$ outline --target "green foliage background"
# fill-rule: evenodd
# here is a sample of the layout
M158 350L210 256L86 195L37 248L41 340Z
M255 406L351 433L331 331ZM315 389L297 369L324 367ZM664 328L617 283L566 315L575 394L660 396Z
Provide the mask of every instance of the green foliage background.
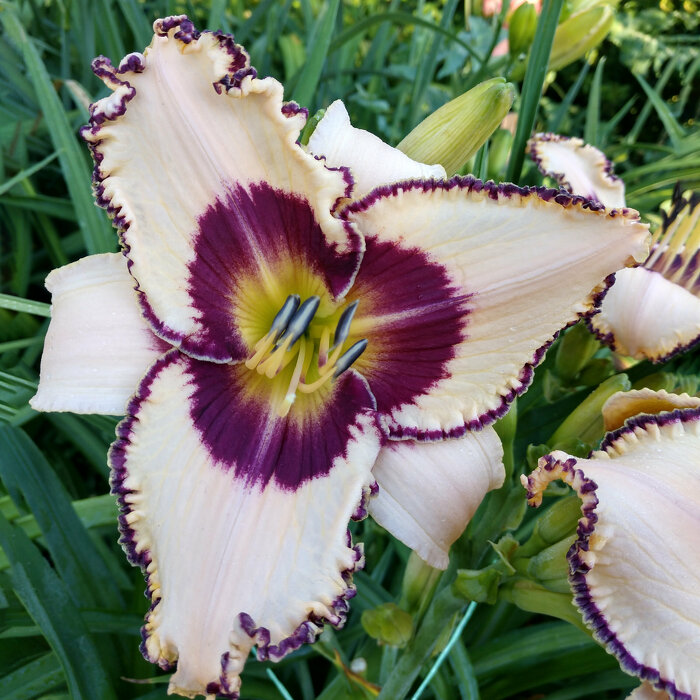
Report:
M35 390L50 301L42 282L48 271L87 254L117 250L116 237L106 216L92 204L89 156L76 131L88 118L87 105L108 92L89 70L92 58L103 53L114 61L149 44L155 17L186 12L199 28L230 30L248 49L260 75L274 75L286 85L287 95L315 111L342 97L355 124L395 144L434 109L488 77L518 75L519 58L490 55L503 35L505 14L486 19L461 2L272 0L199 2L119 0L18 0L0 2L0 209L2 287L0 297L0 655L0 696L5 700L76 698L164 698L167 677L142 659L138 651L139 629L146 605L142 574L128 565L116 541L116 509L108 487L106 452L117 421L108 417L34 413L26 403ZM622 365L574 328L551 350L530 391L501 425L511 475L503 489L490 495L454 551L450 568L441 578L420 568L403 547L369 519L354 526L356 539L366 542L367 568L356 576L358 590L347 625L274 665L250 661L244 675L243 698L323 700L380 697L465 698L623 698L635 684L580 626L560 570L546 585L512 554L532 533L539 513L526 513L518 478L548 446L561 422L603 383L602 392L632 383L697 391L698 362L692 354L661 368ZM700 180L697 89L700 62L696 4L621 2L611 34L601 46L555 74L546 72L549 43L536 42L514 106L521 123L582 138L606 151L627 184L628 203L654 225L677 180L694 189ZM509 176L521 184L539 184L542 178L522 155L529 128L514 135L499 129L463 171L501 180ZM563 442L568 449L583 454L603 436L594 412L576 414L594 418ZM476 591L458 571L498 570L488 601L470 605ZM550 0L539 23L540 38L553 31L561 8L565 17L582 2ZM388 640L409 639L403 648L377 642L368 632ZM568 357L581 357L585 344L588 354L573 373ZM384 606L382 620L361 613ZM562 487L547 502L560 502L567 494ZM430 682L417 692L420 680L430 673ZM436 662L452 634L448 654Z

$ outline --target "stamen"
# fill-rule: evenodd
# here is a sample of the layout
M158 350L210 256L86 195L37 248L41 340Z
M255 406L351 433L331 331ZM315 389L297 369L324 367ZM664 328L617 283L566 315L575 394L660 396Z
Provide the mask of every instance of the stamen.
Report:
M313 319L320 303L320 297L315 295L306 299L300 306L287 326L286 330L280 338L280 342L284 341L289 338L292 338L287 347L291 347L301 336L306 330Z
M368 343L367 339L363 339L353 344L336 362L333 374L333 378L336 378L348 369L360 356L365 350Z
M321 387L331 378L336 378L348 369L356 361L366 348L368 343L366 338L355 343L335 361L331 356L331 361L329 369L321 375L313 382L309 384L299 383L297 390L303 393L312 393Z
M284 399L278 407L277 412L280 417L285 417L288 413L296 397L296 389L299 384L306 354L306 342L301 342L299 348L296 365L288 388Z
M299 306L300 298L298 295L294 294L288 296L284 303L274 318L267 334L257 341L254 347L255 352L253 356L246 360L245 364L248 369L252 369L256 368L264 356L277 341L286 329L290 320Z
M287 328L292 318L300 305L300 297L296 294L288 296L280 310L276 315L271 325L269 333L274 333L275 341L280 337Z
M334 336L334 340L331 351L344 342L348 336L353 317L358 306L359 300L356 300L342 312L335 329Z

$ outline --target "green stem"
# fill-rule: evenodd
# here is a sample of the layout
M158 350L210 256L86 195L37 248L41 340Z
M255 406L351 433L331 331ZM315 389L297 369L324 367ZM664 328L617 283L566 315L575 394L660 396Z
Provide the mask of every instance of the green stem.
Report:
M453 594L450 586L446 586L434 598L416 635L407 647L398 663L384 685L377 700L400 700L408 694L423 665L430 657L441 634L450 623L454 615L465 607L465 602Z

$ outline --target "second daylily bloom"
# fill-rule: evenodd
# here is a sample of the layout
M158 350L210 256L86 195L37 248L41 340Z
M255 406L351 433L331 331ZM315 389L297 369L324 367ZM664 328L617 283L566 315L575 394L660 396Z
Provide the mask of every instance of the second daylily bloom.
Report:
M599 339L621 354L659 363L696 345L700 340L700 196L696 193L687 196L676 190L670 212L663 215L663 223L653 237L650 254L640 267L621 270L616 274L616 281L604 300L599 313L591 317L589 326ZM568 191L597 200L609 207L625 207L625 184L613 174L612 165L599 150L575 138L566 138L551 134L538 134L529 143L530 153L543 174L553 177Z
M646 255L646 231L633 212L608 212L595 204L551 190L498 186L471 178L407 180L398 184L371 180L375 171L400 179L426 167L373 140L378 167L348 172L350 157L331 152L336 137L306 153L296 142L307 115L295 103L284 104L279 82L256 78L246 53L227 34L197 32L184 16L156 21L154 41L144 54L129 54L117 69L101 58L93 66L114 93L92 106L91 124L83 132L95 155L95 192L118 226L125 256L95 255L51 274L55 318L48 333L36 409L125 414L110 453L113 489L120 500L122 541L130 560L145 570L151 604L144 628L143 654L166 669L178 662L169 688L175 693L237 696L243 665L254 644L259 658L278 659L315 637L324 622L341 625L353 594L352 573L362 562L362 549L349 541L348 520L366 515L368 497L380 489L372 508L381 523L435 565L446 566L448 545L459 535L484 493L503 481L500 446L491 425L525 389L557 330L591 310L609 272ZM367 196L355 201L354 176ZM345 149L361 148L362 132Z
M602 409L607 427L613 430L589 459L577 459L559 451L543 457L530 477L521 477L531 505L539 506L548 483L560 478L576 490L582 501L577 537L568 554L574 601L597 640L616 656L624 670L646 682L631 697L651 700L700 698L700 461L700 398L644 390L613 395Z

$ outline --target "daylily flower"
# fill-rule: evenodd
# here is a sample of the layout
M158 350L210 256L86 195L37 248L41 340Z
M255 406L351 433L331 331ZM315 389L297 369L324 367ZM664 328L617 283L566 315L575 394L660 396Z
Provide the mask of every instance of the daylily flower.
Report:
M357 129L349 141L321 121L309 155L296 142L307 115L298 105L282 103L282 86L272 78L257 79L244 50L228 35L197 31L184 16L156 21L155 38L144 54L129 54L116 69L102 57L93 66L114 94L96 103L84 135L94 151L96 198L115 220L125 255L95 255L50 274L54 316L48 333L35 409L126 414L111 450L112 486L122 507L122 542L131 561L145 570L151 604L143 631L145 656L165 669L178 662L169 690L192 697L203 694L237 697L241 670L254 644L259 658L276 660L314 638L324 622L342 625L353 592L351 574L362 562L362 548L350 542L348 520L365 516L368 496L380 487L371 509L382 524L435 565L446 567L448 546L460 533L486 491L503 482L500 445L491 425L528 386L534 368L559 328L591 310L609 272L646 254L646 230L633 211L615 212L554 190L497 186L470 178L424 179L434 173ZM424 177L373 188L381 180L411 176ZM369 143L373 158L350 160ZM340 131L354 128L340 118Z
M559 478L572 486L582 500L582 517L578 524L577 539L567 554L575 603L597 640L620 661L622 669L646 682L630 697L661 700L665 697L687 700L700 697L700 458L700 399L646 390L613 396L603 409L606 424L616 426L589 459L577 459L559 451L543 457L530 477L521 477L531 505L539 506L548 483Z
M604 299L599 313L590 317L589 326L599 339L621 354L660 363L696 345L700 340L700 270L698 263L700 256L700 194L684 195L676 191L670 212L664 215L662 224L653 237L650 254L640 267L617 271L615 283ZM609 207L625 206L624 183L613 174L612 165L599 150L578 139L570 139L551 134L538 134L529 143L530 152L542 173L554 178L567 190L598 201Z

